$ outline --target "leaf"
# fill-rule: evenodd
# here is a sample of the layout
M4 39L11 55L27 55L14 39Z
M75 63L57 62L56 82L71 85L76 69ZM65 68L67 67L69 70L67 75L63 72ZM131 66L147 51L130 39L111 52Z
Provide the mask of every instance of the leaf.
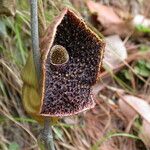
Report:
M134 110L139 114L146 120L150 123L150 105L144 100L140 98L130 95L125 95L120 98Z
M110 27L108 26L114 24L118 24L123 23L123 21L114 11L112 7L103 5L101 3L97 3L93 1L89 0L88 2L87 0L87 5L91 13L96 13L97 15L97 20L105 27Z
M150 33L150 27L146 27L142 25L136 25L136 29L140 32L146 33Z
M70 115L69 117L65 117L64 120L65 123L69 125L76 125L78 122L77 118L76 118L72 116L72 118Z
M150 61L147 61L146 64L146 66L149 70L150 68Z
M15 142L14 142L9 145L9 149L7 150L20 150L19 145Z
M114 11L113 7L107 6L100 3L89 0L87 2L87 6L89 10L92 14L96 14L97 18L96 18L97 20L104 28L103 34L108 35L117 34L121 36L121 37L125 37L129 35L132 31L134 31L135 26L134 26L132 22L131 15L129 18L129 14L126 20L125 20L118 16L126 16L127 13L119 9L116 9L116 7ZM122 15L118 15L116 14L120 14L120 11Z
M106 46L105 50L104 59L103 61L105 66L106 66L111 70L115 69L123 60L127 58L127 51L124 45L124 44L121 39L118 35L114 35L106 37Z
M125 100L119 99L118 104L119 102L119 107L123 115L124 115L130 123L131 119L132 121L133 119L137 114L137 112L124 101Z
M146 66L138 66L140 67L136 66L134 68L135 73L136 73L144 77L149 77L150 75L150 70L145 67Z
M140 72L140 70L138 66L135 66L134 69L135 73L139 74Z
M141 68L139 75L143 76L144 77L149 77L150 75L150 70L146 69L148 68L143 68L142 70Z
M145 65L145 60L139 60L138 63L142 65Z
M126 78L126 79L131 80L132 78L132 76L131 71L130 73L127 69L126 71L125 69L124 74Z

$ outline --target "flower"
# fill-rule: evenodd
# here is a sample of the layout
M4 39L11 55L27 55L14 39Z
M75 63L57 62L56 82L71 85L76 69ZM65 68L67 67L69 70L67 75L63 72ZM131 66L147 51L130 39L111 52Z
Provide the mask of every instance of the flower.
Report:
M87 27L83 20L72 11L66 8L61 12L61 13L48 28L45 33L41 41L42 67L42 93L40 114L43 116L65 116L77 114L83 111L94 107L95 103L92 96L91 88L96 82L103 56L104 44L102 40L92 31Z

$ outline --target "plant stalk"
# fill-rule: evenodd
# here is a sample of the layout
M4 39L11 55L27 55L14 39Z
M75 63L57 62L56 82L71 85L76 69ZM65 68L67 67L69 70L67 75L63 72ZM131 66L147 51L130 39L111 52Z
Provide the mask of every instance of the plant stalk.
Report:
M46 149L49 150L55 150L53 138L52 131L52 126L50 125L51 121L50 123L50 118L49 117L45 117L44 124L44 126L42 136L44 137L42 137L44 141Z
M38 4L37 0L30 0L31 10L31 34L32 42L33 58L34 62L36 71L37 73L37 77L40 85L41 73L41 63L40 56L39 39L38 22ZM42 138L44 141L46 150L55 150L53 138L51 125L50 122L50 118L45 117L44 122L44 128L42 134Z
M37 4L37 0L30 0L31 10L31 30L32 46L33 58L34 62L37 75L38 81L40 81L41 75L41 64L40 55L39 42L39 38L38 23L38 13Z

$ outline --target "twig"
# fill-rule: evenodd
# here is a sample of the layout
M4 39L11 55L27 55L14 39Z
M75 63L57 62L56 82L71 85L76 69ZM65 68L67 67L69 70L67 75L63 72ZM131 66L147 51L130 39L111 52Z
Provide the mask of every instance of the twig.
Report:
M39 43L39 39L38 22L38 11L37 0L30 0L31 8L31 32L32 42L33 56L35 67L37 73L38 81L40 81L41 75L41 65L40 54ZM49 150L55 150L54 145L53 139L52 130L50 122L50 118L45 117L47 118L44 119L44 128L42 134L43 132L42 137L43 141L44 139L46 149Z

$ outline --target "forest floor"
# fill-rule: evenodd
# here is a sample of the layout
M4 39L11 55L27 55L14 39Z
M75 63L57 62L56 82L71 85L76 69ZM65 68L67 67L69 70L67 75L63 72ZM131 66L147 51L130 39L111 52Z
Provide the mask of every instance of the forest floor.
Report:
M76 9L80 13L83 18L98 35L103 37L106 45L102 69L99 74L99 79L97 83L93 88L93 92L95 96L96 105L93 109L75 116L62 118L59 123L53 126L55 145L58 150L150 150L150 12L150 0L95 0L66 0L47 0L43 1L46 21L48 25L61 9L65 6ZM8 11L8 15L14 15L9 17L4 15L0 17L0 149L5 150L38 150L38 136L42 127L26 113L23 107L21 98L22 94L22 87L23 83L20 74L23 67L25 65L28 53L31 49L30 16L30 9L28 1L22 1L16 0L16 10L12 7L5 7Z

